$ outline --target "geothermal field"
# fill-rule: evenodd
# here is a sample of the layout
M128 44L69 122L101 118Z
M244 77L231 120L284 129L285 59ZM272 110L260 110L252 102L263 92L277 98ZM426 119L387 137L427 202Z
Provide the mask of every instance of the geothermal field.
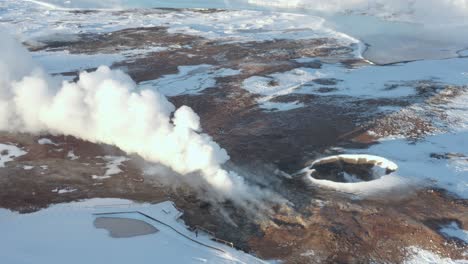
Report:
M203 0L68 0L0 0L0 264L53 263L397 263L468 264L468 0Z

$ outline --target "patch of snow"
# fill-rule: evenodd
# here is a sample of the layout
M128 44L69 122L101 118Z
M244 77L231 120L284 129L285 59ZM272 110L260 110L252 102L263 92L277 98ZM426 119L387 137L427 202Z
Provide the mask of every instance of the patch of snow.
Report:
M391 113L400 111L402 108L403 107L393 106L379 106L378 109L380 112Z
M105 175L114 175L119 173L123 171L118 167L122 165L122 163L129 160L127 157L121 156L105 156L104 158L107 162L106 167L107 169Z
M468 140L468 131L427 136L424 140L411 143L403 139L387 139L381 140L379 144L374 145L364 151L377 155L381 155L398 162L398 175L406 180L402 181L417 187L434 186L445 189L454 194L466 199L468 196ZM454 153L459 153L459 157L455 157L446 159L437 159L430 157L433 153L437 154ZM354 150L357 152L364 150Z
M101 176L96 175L92 175L91 178L94 180L102 180L110 178L112 176L107 175Z
M126 157L122 156L108 156L110 155L102 157L106 162L107 160L106 167L105 165L106 170L105 174L101 176L96 175L92 175L92 179L99 180L107 179L114 175L121 173L123 171L119 168L123 163L124 162L130 160Z
M74 151L72 150L71 150L67 153L67 157L71 160L76 160L80 158L79 156L75 155Z
M447 121L449 124L452 130L459 131L464 131L468 130L468 90L466 89L459 94L459 95L452 99L447 103L440 106L444 112L446 116ZM468 80L466 85L468 86ZM468 74L466 77L468 78Z
M91 199L87 199L81 200L76 202L53 205L52 208L56 207L65 208L92 208L111 207L115 207L113 208L124 206L122 207L139 206L149 206L149 204L141 204L134 201L124 199L116 198L93 198Z
M428 264L467 264L468 262L468 261L464 260L454 260L449 258L445 258L440 256L433 252L416 247L412 247L408 248L409 254L409 255L404 262L404 264L423 264L421 263Z
M300 254L300 256L310 257L311 256L315 256L315 252L313 250L309 250L305 252Z
M331 78L340 80L336 86L337 90L328 94L344 95L360 97L390 98L415 95L414 86L419 81L431 81L435 83L444 84L457 85L462 86L468 84L468 77L461 74L468 66L468 59L455 58L444 60L427 60L383 66L375 65L370 65L353 69L349 69L336 65L326 65L321 69L312 71L321 73L322 78ZM316 94L313 88L309 87L305 87L299 92Z
M166 47L154 46L150 46L148 47L135 49L131 49L125 50L120 52L120 54L128 58L139 58L146 54L150 53L154 53L166 51L170 48Z
M289 102L275 102L268 101L261 103L260 106L263 109L273 111L287 111L296 109L304 107L304 104L297 101Z
M276 97L288 94L322 94L318 89L325 86L312 81L325 78L333 80L337 83L326 87L333 88L326 95L338 95L369 98L396 98L416 95L415 88L420 81L429 81L439 84L445 84L462 86L468 84L468 76L462 74L468 67L468 59L455 58L444 60L432 60L418 61L385 66L369 65L351 69L335 64L324 64L321 69L299 68L281 73L276 73L266 76L254 76L244 80L242 87L249 92L264 96L257 100L260 105ZM464 102L465 98L461 98L459 102Z
M306 68L298 68L282 73L275 73L270 75L266 77L256 76L251 77L243 81L243 88L252 93L262 95L268 97L283 95L292 93L303 85L313 80L326 76L318 71L314 71L310 69Z
M110 66L114 63L125 59L124 55L116 54L71 54L67 51L40 51L38 52L33 52L32 54L34 59L50 74L61 73L73 72L78 71L82 71L87 69L96 68L102 65Z
M46 145L51 145L58 146L58 144L54 143L51 139L45 138L40 138L37 142L39 143L37 144Z
M9 263L18 263L27 258L39 263L62 263L65 258L69 264L80 263L107 263L110 255L114 264L143 263L200 263L200 259L205 259L209 263L265 263L264 261L225 245L212 241L210 237L203 233L196 234L189 231L185 225L179 219L181 214L170 201L157 204L139 204L131 201L119 199L91 199L74 203L54 205L46 209L31 214L20 214L4 209L0 209L0 233L4 234L0 238L0 259L4 260ZM108 213L127 211L130 213L117 213L110 216L144 221L158 229L159 232L142 236L137 236L124 239L116 239L109 236L106 230L98 229L93 226L94 220L99 216L95 213ZM131 211L140 211L172 227L172 229L167 226Z
M78 72L89 69L97 68L103 65L110 66L117 62L143 57L145 54L164 51L168 49L168 47L150 46L145 48L133 49L126 49L122 48L114 53L104 54L72 54L68 51L42 51L32 52L33 57L49 74L55 74L73 72ZM77 76L60 76L66 80L70 81ZM50 38L46 39L50 42Z
M46 170L48 169L48 165L43 165L39 166L41 169Z
M464 199L468 198L468 140L468 121L463 114L467 106L462 96L460 100L456 98L454 103L449 103L442 105L451 111L446 111L447 118L451 120L458 117L457 122L453 122L453 131L428 136L418 141L410 142L403 138L385 138L380 140L379 144L372 145L369 149L364 149L345 150L349 152L362 153L383 156L398 163L398 171L385 176L379 179L368 182L350 183L338 183L315 179L309 176L307 180L316 185L353 193L364 194L375 193L376 190L382 191L395 190L406 188L418 188L435 187L444 189L451 193Z
M223 69L225 68L217 69L211 65L203 64L202 65L186 66L179 66L177 74L166 75L158 79L140 83L141 87L146 88L150 87L157 90L161 93L167 96L173 96L185 94L197 94L206 89L211 87L215 87L216 82L216 78L236 75L240 73L240 71L231 69Z
M77 189L67 188L62 189L56 188L51 191L59 194L69 193L77 191Z
M401 177L394 173L392 173L370 181L352 181L344 183L321 179L316 179L307 174L305 179L308 184L325 188L333 189L339 191L356 195L365 196L380 195L383 193L389 193L395 190L401 190L404 185L407 184L407 179Z
M12 161L16 158L24 155L28 153L27 152L14 145L0 143L0 168L5 167L5 163Z
M25 170L31 170L35 167L34 166L24 165L23 168Z
M383 169L387 169L392 171L396 171L398 169L398 165L391 161L385 158L379 156L362 154L343 154L341 155L331 156L315 160L311 166L327 163L339 160L345 161L349 163L356 164L371 164L375 166L379 167Z
M466 243L468 243L468 230L465 230L460 227L456 222L453 221L449 224L441 227L440 232L449 237L457 238L465 242Z
M459 57L460 56L464 56L462 57L468 56L468 49L464 49L466 50L462 50L458 52Z
M68 36L79 33L106 33L126 28L162 26L167 26L170 33L181 33L228 41L259 41L274 40L278 38L287 39L300 39L323 38L335 39L340 45L351 46L363 46L358 40L340 32L335 31L332 27L327 26L324 19L316 16L309 15L263 11L241 10L230 10L222 12L205 13L189 10L183 10L175 12L156 10L151 11L145 10L132 10L131 13L112 10L98 10L94 12L71 12L71 10L46 7L23 1L8 0L0 2L0 10L6 10L1 13L3 24L13 33L17 33L23 41L36 39L40 37L59 35Z
M419 0L408 1L406 0L395 0L391 1L383 0L349 0L345 1L339 0L328 0L330 1L316 0L243 0L247 3L263 7L299 10L306 12L321 12L329 14L335 13L358 14L364 14L378 17L387 20L399 21L428 24L441 23L461 23L468 13L468 7L464 1Z
M260 76L254 76L244 80L242 87L251 93L264 96L257 99L257 101L262 109L271 109L277 106L282 107L286 106L286 110L292 109L302 107L302 104L286 104L271 102L270 100L279 96L293 93L303 85L322 76L321 72L313 72L305 68L299 68L283 73L278 73L272 74L266 77ZM298 106L296 107L290 108L293 106Z

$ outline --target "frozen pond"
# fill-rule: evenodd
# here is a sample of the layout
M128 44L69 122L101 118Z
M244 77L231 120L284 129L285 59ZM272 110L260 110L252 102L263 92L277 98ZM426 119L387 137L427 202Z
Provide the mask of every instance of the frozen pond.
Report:
M97 217L94 222L95 227L99 229L104 229L108 230L110 236L114 238L126 238L145 235L153 234L159 231L155 227L141 220L127 218L113 217Z
M441 59L457 57L457 52L466 48L468 41L468 35L460 33L463 32L468 32L468 25L447 26L449 25L429 25L418 23L401 22L395 21L387 21L373 16L355 15L334 15L332 16L325 16L329 24L329 26L356 38L364 42L369 45L364 55L368 59L376 63L383 64L406 61L410 61L428 59Z
M227 263L231 264L252 263L266 263L252 256L222 244L212 241L211 237L201 234L197 235L191 232L187 228L179 219L181 214L170 201L156 204L139 204L128 200L107 198L98 199L96 198L72 203L54 205L46 209L28 214L21 214L0 208L0 257L1 263L41 263L56 264L109 263L118 264L141 263ZM159 221L154 221L136 212L141 212Z

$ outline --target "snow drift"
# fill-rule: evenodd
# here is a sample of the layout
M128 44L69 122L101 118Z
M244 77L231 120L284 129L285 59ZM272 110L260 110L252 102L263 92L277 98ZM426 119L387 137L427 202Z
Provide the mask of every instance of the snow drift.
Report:
M207 189L214 190L216 200L230 199L240 203L257 199L262 192L244 183L244 178L233 172L224 170L221 165L230 159L227 152L223 149L206 134L200 133L201 129L199 117L187 105L177 109L163 95L151 90L139 90L129 76L118 70L112 70L105 66L101 66L94 73L81 72L78 82L58 82L44 72L40 67L36 66L26 50L12 38L0 32L2 40L0 44L0 116L0 129L13 132L65 134L97 143L103 143L117 146L128 153L137 153L146 160L162 164L170 168L189 182L196 180Z
M381 17L385 17L402 20L432 24L437 24L442 21L446 22L449 21L455 23L464 23L468 22L468 0L330 0L326 1L322 0L246 0L249 4L275 8L290 8L323 12L328 13L345 12L364 13Z
M285 9L293 9L303 11L316 11L328 13L347 12L360 13L364 13L377 16L409 21L427 23L436 25L441 22L449 20L454 23L468 22L468 0L191 0L180 0L176 1L162 0L155 1L141 0L105 0L101 1L83 0L72 0L68 1L60 0L27 0L54 8L124 8L147 7L172 7L179 8L183 7L190 8L196 7L203 8L217 8L240 9L246 9L255 7L263 9L278 8Z

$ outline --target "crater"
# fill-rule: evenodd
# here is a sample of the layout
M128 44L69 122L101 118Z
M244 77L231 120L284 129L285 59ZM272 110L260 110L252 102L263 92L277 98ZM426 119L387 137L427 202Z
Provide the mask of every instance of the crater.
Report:
M339 155L331 156L314 161L308 169L310 173L309 176L319 180L327 180L335 182L349 183L371 181L380 178L385 175L387 175L397 170L398 166L393 162L379 156L365 155L358 154L356 155Z

